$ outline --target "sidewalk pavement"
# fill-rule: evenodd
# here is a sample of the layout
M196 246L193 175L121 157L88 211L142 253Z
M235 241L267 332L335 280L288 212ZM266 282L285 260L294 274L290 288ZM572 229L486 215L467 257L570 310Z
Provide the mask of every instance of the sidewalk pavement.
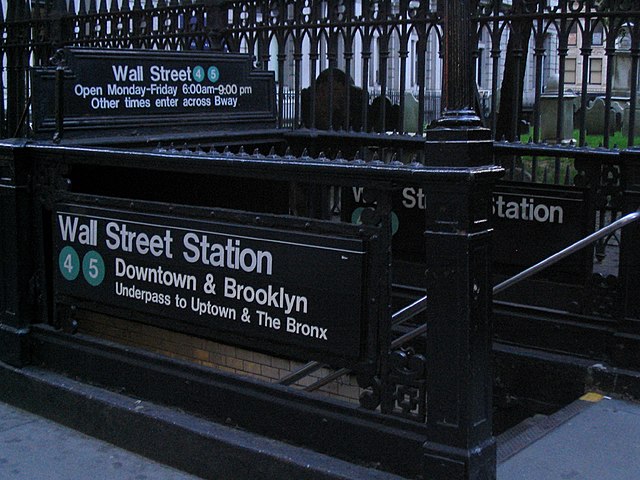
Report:
M127 451L40 417L0 402L0 479L5 480L187 480L198 480L198 478Z
M640 404L589 394L589 405L574 416L554 428L498 466L497 480L640 480Z
M583 404L574 412L564 416L562 420L538 429L541 433L525 446L498 465L497 480L638 480L640 476L640 404L595 395L596 399ZM195 480L199 478L153 461L27 412L0 402L0 480Z

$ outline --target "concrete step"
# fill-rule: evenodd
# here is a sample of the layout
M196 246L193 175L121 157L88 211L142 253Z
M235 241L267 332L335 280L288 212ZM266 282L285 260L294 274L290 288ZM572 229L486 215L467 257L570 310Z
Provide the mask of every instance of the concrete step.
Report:
M0 401L28 411L148 458L204 479L247 480L280 480L284 478L318 480L402 480L398 476L361 465L357 465L326 455L206 420L175 409L169 408L76 381L65 376L35 367L16 369L0 362ZM39 455L26 442L18 452L24 452L32 462L41 463L40 468L47 470L48 457ZM104 478L103 467L94 462L94 474L69 478ZM74 455L73 451L64 454Z

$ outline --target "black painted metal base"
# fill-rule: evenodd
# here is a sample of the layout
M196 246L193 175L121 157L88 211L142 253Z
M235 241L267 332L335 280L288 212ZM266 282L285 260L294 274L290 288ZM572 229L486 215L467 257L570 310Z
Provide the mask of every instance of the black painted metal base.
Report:
M21 367L29 363L28 335L29 329L18 329L6 325L0 324L0 361L16 367Z
M231 425L264 438L280 441L344 461L348 464L375 464L380 470L411 478L420 474L423 442L426 437L426 425L363 410L355 406L283 387L243 378L129 347L125 347L81 334L70 335L43 325L34 325L32 329L33 363L54 372L63 372L68 376L152 402L177 408L218 424ZM304 475L289 475L290 478L317 478ZM287 478L284 474L280 476L263 477L259 475L252 478ZM215 478L245 478L220 475Z
M496 447L495 438L491 438L487 443L468 449L455 449L434 443L424 443L424 466L425 478L456 480L492 480L496 478Z
M640 371L640 335L622 332L614 335L614 343L615 347L613 356L613 360L618 367ZM639 331L637 326L640 322L634 320L634 330Z
M472 111L463 110L458 111L445 112L443 117L432 123L426 133L426 144L429 151L438 151L438 164L444 166L466 167L487 165L487 159L492 159L492 148L491 131L483 127L479 117Z

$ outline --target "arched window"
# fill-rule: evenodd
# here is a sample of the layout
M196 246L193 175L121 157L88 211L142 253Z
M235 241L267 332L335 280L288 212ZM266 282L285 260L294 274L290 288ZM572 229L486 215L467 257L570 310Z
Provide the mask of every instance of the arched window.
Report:
M592 45L597 46L602 46L604 43L604 28L602 23L598 21L592 20Z

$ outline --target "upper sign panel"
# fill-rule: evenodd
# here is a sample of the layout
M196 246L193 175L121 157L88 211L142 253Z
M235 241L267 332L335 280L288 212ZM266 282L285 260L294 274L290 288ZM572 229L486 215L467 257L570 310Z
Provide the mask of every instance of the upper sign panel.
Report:
M137 50L107 50L66 48L64 52L64 76L61 102L65 129L76 129L159 126L196 125L209 129L241 124L253 127L274 127L276 121L274 72L253 70L249 55ZM56 125L56 68L33 69L33 94L34 132L53 131Z

